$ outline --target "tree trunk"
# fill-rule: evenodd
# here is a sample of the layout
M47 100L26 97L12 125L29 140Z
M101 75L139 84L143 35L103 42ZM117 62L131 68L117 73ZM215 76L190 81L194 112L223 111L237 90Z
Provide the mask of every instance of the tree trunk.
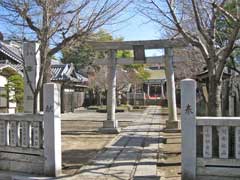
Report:
M208 115L211 116L222 116L221 99L221 95L222 83L221 79L220 81L216 79L214 75L210 76L209 77L209 88L208 106Z
M33 95L33 114L36 114L38 111L38 106L37 108L38 104L38 92L35 92Z
M90 105L95 105L94 102L94 96L93 89L89 89L89 105L92 106Z
M101 105L101 92L97 87L95 93L96 91L96 105L99 106Z
M100 90L99 97L99 102L100 104L98 105L102 106L103 105L102 102L102 92Z
M44 74L43 83L50 83L51 81L52 76L51 71L51 60L47 59L45 60L46 64Z
M116 106L119 106L120 105L119 98L119 92L120 91L116 90Z
M134 102L133 103L135 107L136 105L136 84L134 84L134 91L133 100Z
M229 116L229 94L230 90L229 85L229 80L225 80L222 85L223 86L222 91L222 115L225 116Z
M62 84L61 87L61 113L64 113L65 111L65 104L64 91L64 84Z

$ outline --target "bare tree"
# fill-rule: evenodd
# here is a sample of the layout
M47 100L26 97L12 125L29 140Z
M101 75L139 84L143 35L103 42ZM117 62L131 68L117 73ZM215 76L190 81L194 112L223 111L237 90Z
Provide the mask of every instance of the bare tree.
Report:
M208 114L212 116L221 116L221 91L223 71L228 58L237 46L236 41L238 37L240 28L240 16L238 11L240 2L239 0L144 0L144 7L141 3L141 12L146 16L166 29L175 32L175 36L181 35L189 43L193 46L199 49L206 63L208 71L209 87ZM218 20L222 20L228 27L227 33L221 39L222 29L218 27ZM233 3L234 10L226 7L229 3Z
M131 85L138 85L142 84L143 80L142 80L137 76L138 72L136 70L132 69L124 70L124 68L118 64L116 74L117 78L117 82L116 91L117 97L120 93L120 92L125 90ZM96 96L97 100L98 99L100 99L101 93L105 93L107 91L108 87L107 82L108 82L107 77L107 71L108 71L106 66L100 66L98 71L95 72L91 75L89 75L89 84L90 88L94 89ZM101 103L100 104L98 100L97 101L99 106Z
M111 22L131 3L131 0L78 0L74 1L68 0L2 0L0 3L0 20L10 27L8 29L25 27L25 34L27 34L29 39L38 41L40 45L39 49L40 53L41 65L39 79L35 94L38 94L44 82L50 82L51 78L51 70L50 68L52 56L58 52L63 48L73 43L77 40L83 42L87 39L90 34L101 27ZM36 112L35 108L34 112Z
M174 49L174 55L179 56L185 57L187 58L183 61L175 61L174 63L176 87L177 85L179 88L180 80L181 80L185 78L196 78L196 75L203 72L203 71L206 66L206 64L201 54L201 52L199 52L199 50L193 47L187 47L189 48Z

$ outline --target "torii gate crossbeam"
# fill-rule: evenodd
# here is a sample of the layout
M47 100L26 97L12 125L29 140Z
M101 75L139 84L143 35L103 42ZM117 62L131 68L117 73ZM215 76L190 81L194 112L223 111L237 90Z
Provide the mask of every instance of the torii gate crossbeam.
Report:
M118 133L119 131L118 122L115 117L116 101L116 66L118 62L116 55L117 50L132 50L136 51L137 50L140 55L133 53L139 56L132 59L121 59L121 63L118 64L129 64L129 62L138 63L148 63L152 61L150 59L154 60L155 65L158 61L155 59L159 58L159 63L164 61L166 68L167 86L168 102L169 118L166 123L166 129L174 129L179 128L179 122L177 118L177 110L176 103L175 86L173 66L173 48L180 48L188 46L183 39L176 39L172 40L166 39L164 40L156 40L136 41L104 42L87 42L93 49L101 51L109 51L108 59L102 60L100 64L104 64L108 65L108 83L107 106L107 119L108 120L104 121L102 131L110 133ZM165 49L165 55L161 57L156 57L146 58L144 51L144 50L148 49ZM97 61L94 62L97 63Z

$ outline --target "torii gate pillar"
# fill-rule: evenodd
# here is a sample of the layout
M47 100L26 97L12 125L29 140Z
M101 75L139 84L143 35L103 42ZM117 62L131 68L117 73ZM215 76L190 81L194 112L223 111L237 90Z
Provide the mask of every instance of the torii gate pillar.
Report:
M166 128L169 129L176 129L180 128L180 123L177 118L177 110L176 101L175 82L173 64L173 49L171 48L165 48L165 63L166 71L165 69L167 80L167 89L168 107L169 118L166 122Z
M108 62L108 82L107 101L107 120L103 122L103 128L100 128L100 131L106 133L111 133L116 134L120 132L120 128L118 126L118 122L115 116L116 104L116 67L117 63L116 54L116 50L111 50L109 51Z

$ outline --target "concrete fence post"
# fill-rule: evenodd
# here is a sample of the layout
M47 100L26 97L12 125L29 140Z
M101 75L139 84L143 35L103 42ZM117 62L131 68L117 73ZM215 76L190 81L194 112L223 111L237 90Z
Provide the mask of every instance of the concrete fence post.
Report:
M185 79L181 81L181 117L182 139L182 179L193 180L195 180L196 174L196 84L195 80L189 79Z
M61 151L61 119L60 92L60 86L54 83L46 83L48 84L44 84L44 152L45 160L44 169L45 175L54 177L60 175L61 173L62 160Z

